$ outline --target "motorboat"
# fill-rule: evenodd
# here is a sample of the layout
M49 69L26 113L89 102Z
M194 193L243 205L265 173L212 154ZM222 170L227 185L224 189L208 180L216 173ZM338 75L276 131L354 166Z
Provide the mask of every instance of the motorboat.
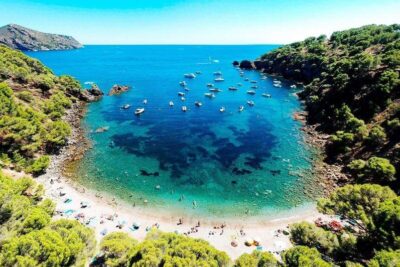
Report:
M218 110L222 113L225 112L225 107L222 107Z
M214 98L215 96L215 94L211 93L205 93L204 95L209 98Z
M239 106L239 112L242 112L244 110L244 106L240 105L242 106Z
M128 109L132 106L130 104L126 104L121 107L123 109Z
M169 101L169 105L170 107L174 106L174 105L173 101Z
M189 91L191 90L187 87L185 87L184 89L185 91Z
M245 78L244 81L249 81L249 78Z
M222 74L222 72L221 71L217 71L212 74L216 76L221 76Z
M209 84L208 82L207 87L214 87L214 84L210 83Z
M185 93L183 92L178 92L178 96L185 96Z
M201 107L202 105L202 103L198 101L195 101L195 105L198 107Z
M196 75L193 73L187 73L189 74L184 74L184 77L187 78L192 79L196 78Z
M203 72L199 71L196 71L195 74L201 74Z
M185 101L186 100L185 97L181 97L181 101Z
M231 91L234 91L239 90L237 88L232 86L232 87L227 88Z
M255 95L257 93L253 90L249 90L248 89L247 94L251 95Z
M271 94L263 93L262 96L267 98L271 98L273 96L269 95Z
M252 87L251 85L251 88L256 89L259 87L257 85L253 85Z
M217 92L222 92L222 90L217 88L210 88L209 91L219 93Z
M183 112L186 112L187 111L187 107L186 106L182 106L182 108L181 108Z
M253 80L249 82L255 84L258 82L254 80Z
M180 81L182 82L179 82L179 85L183 87L184 87L188 84L184 81Z
M251 100L247 101L247 104L250 106L254 106L254 101L249 101Z
M147 104L148 100L146 99L144 99L143 102L143 104Z
M279 88L283 87L282 86L282 85L278 83L274 83L273 86Z
M223 82L224 80L224 78L220 77L217 78L213 80L216 82Z
M145 109L143 108L137 108L135 111L135 115L142 115L140 114L144 113Z

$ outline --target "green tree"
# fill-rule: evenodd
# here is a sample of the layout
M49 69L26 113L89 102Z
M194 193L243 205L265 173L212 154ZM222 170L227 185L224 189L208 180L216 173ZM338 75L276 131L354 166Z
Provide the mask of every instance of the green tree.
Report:
M327 262L322 259L320 254L317 249L304 246L296 246L290 249L289 249L283 253L282 258L287 267L329 267L333 265Z
M280 266L280 265L275 257L271 253L267 252L263 252L255 250L250 254L245 253L240 256L234 263L234 267L275 267Z
M134 249L134 248L137 243L137 241L130 237L128 234L120 232L114 232L109 234L103 238L100 244L100 249L104 256L106 265L111 267L114 266L125 266L129 260L128 256L128 252Z
M376 254L370 262L369 261L368 267L396 267L400 266L400 250L396 250L394 251L381 251Z

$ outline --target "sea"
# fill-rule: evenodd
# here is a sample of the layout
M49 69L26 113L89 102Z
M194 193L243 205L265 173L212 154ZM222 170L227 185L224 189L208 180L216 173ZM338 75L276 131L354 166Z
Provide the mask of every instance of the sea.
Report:
M301 87L278 77L263 75L256 71L241 71L231 64L234 60L255 59L279 46L272 45L87 45L81 50L26 52L30 56L36 58L52 69L56 75L68 74L78 79L86 89L94 82L105 94L102 100L89 104L81 125L92 145L81 160L74 165L71 178L89 188L110 194L130 205L156 211L213 218L251 217L274 218L292 213L296 210L313 206L316 198L321 194L321 188L312 174L312 163L317 157L317 151L305 142L305 135L301 130L301 123L293 119L293 114L303 109L296 95ZM129 90L121 95L108 96L109 89L115 84L130 86ZM211 92L207 84L211 84L221 92ZM137 108L144 108L144 112L138 116L134 113ZM185 78L184 74L194 73L196 78ZM215 97L207 97L205 93L213 93ZM218 77L222 77L224 81L214 81ZM181 86L180 81L185 81L186 86ZM247 94L252 89L256 94ZM183 105L188 109L182 112ZM229 90L233 86L238 90ZM107 131L95 131L101 128ZM131 107L124 109L125 104Z

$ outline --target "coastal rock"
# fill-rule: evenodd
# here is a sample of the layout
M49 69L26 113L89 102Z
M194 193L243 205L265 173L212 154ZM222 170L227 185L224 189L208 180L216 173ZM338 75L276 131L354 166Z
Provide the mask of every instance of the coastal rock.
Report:
M235 61L237 60L233 61L233 63L231 63L235 66L238 66L240 64L239 61Z
M45 33L26 28L19 25L14 24L10 24L0 28L0 44L3 44L11 48L26 51L51 50L64 50L75 49L83 47L79 42L72 37L64 35L54 34Z
M255 68L252 62L248 60L243 60L242 62L241 60L239 67L243 69L253 69Z
M114 85L110 90L108 94L109 96L116 95L123 93L129 90L129 86L118 85Z
M92 84L90 89L84 90L81 95L80 98L82 100L86 102L92 102L100 100L104 94L96 84Z

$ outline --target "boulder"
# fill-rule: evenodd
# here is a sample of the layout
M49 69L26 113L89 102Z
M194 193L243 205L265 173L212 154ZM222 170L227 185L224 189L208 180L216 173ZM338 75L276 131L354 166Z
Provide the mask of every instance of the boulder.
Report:
M241 60L239 67L243 69L254 69L254 66L252 62L248 60L243 60L242 62Z
M110 90L108 94L109 96L116 95L120 94L129 90L129 86L118 85L114 85Z
M238 66L240 63L239 62L235 60L235 62L234 60L232 64L235 66Z
M90 89L87 89L81 92L80 99L87 102L92 102L100 100L104 94L96 84L92 84Z

